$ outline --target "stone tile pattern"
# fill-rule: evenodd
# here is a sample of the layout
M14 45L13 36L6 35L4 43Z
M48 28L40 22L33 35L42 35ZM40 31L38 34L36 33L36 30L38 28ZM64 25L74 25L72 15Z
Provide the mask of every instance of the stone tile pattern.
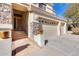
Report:
M12 14L11 16L12 10L11 5L4 3L0 3L0 24L11 24L12 23L11 18L12 20Z

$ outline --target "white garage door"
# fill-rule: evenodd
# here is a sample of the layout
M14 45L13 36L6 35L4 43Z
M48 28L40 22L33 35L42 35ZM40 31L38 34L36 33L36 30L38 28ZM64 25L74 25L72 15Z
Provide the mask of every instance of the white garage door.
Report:
M49 38L57 36L57 25L42 25L43 27L43 35L44 39L49 39Z
M61 26L61 35L65 34L64 33L64 26Z

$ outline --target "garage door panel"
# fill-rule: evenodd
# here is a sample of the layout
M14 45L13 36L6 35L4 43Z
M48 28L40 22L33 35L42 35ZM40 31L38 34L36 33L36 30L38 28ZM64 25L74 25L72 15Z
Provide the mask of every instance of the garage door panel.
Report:
M47 39L54 36L57 36L57 26L55 25L43 25L43 35L45 39Z
M65 34L64 33L64 26L61 26L61 35Z

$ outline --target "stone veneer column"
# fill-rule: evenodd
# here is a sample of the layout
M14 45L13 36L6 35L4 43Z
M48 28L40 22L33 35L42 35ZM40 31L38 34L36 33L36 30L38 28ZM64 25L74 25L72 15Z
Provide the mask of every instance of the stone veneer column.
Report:
M34 34L34 41L41 47L43 47L45 42L44 38L43 37L43 33L42 24L40 23L39 22L37 28L38 28L40 29L35 31L40 33L35 34L37 35ZM41 30L41 31L40 32L40 30Z
M38 46L43 47L44 45L43 35L39 34L35 35L33 32L35 28L34 29L33 23L36 22L34 23L39 23L36 19L37 15L33 14L35 13L29 12L28 23L28 37L34 40L38 45Z
M60 36L61 32L61 21L59 21L57 28L57 35Z
M0 3L0 24L12 24L12 8L11 3Z
M0 56L11 56L12 52L12 38L11 34L12 26L12 12L11 3L0 3L0 30L1 28L0 32L9 32L9 38L4 38L6 39L0 38L3 40L0 40Z

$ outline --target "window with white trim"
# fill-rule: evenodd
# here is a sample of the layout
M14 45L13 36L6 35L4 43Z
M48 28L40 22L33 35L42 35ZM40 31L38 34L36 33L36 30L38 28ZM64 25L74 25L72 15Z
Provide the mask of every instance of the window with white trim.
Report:
M39 3L39 7L44 10L46 10L46 4L44 3Z

